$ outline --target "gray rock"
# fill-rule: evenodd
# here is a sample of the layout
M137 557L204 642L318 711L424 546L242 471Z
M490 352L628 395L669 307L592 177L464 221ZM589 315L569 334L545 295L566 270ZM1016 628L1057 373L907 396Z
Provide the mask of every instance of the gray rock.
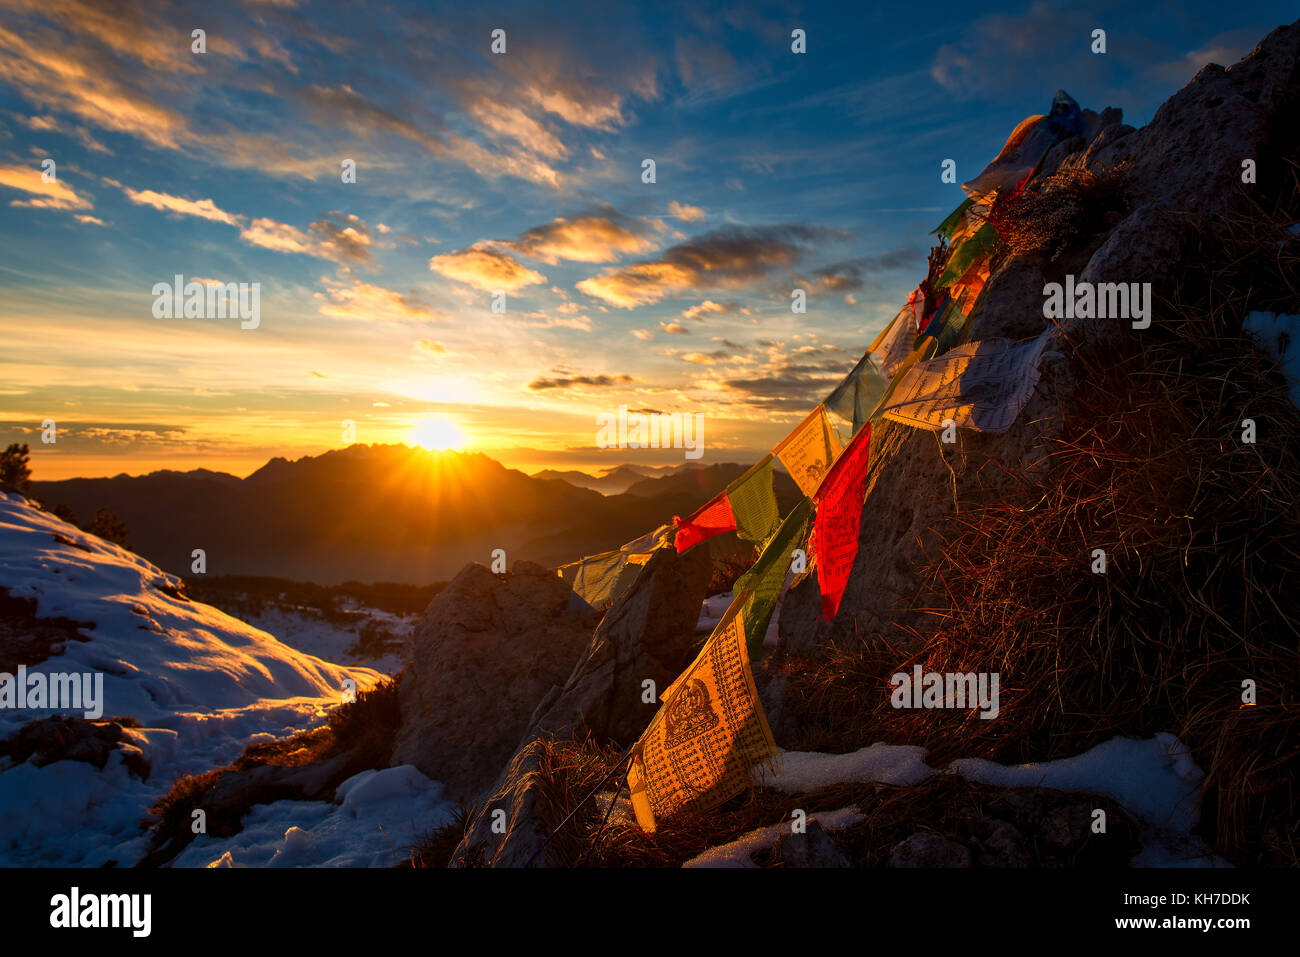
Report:
M852 868L852 863L816 820L808 823L804 833L786 833L778 837L773 849L773 859L786 867L801 868Z
M644 680L653 680L660 695L692 661L704 639L695 635L695 627L714 570L709 551L701 546L679 555L672 547L657 550L625 593L611 606L558 692L540 704L524 735L524 742L541 735L569 736L582 727L603 738L629 743L642 732L659 705L642 701Z
M596 618L566 611L572 589L551 571L530 563L517 562L509 575L497 576L480 564L468 565L431 603L415 630L413 660L402 679L400 689L402 720L393 755L393 764L409 763L445 785L449 798L471 800L495 779L515 751L539 700L556 686L562 685L589 639Z
M450 867L524 867L532 860L532 866L545 867L565 866L560 847L554 841L539 854L550 833L539 797L539 742L531 741L518 751L479 804L472 824L451 858ZM504 810L504 833L493 829Z
M963 845L933 833L918 832L898 843L890 851L889 866L896 868L968 868L972 866L970 850Z
M1023 834L1010 823L995 819L985 818L980 828L978 866L986 868L1024 868L1032 866L1034 862L1028 843Z
M1093 805L1076 803L1060 807L1054 810L1044 818L1040 825L1039 836L1044 845L1053 850L1072 852L1077 850L1087 843L1091 833Z
M543 737L568 738L583 730L629 745L640 734L659 706L642 702L642 680L652 679L660 693L689 665L702 642L693 632L714 568L708 549L700 547L679 555L672 547L658 550L626 592L610 608L563 685L541 698L511 759L478 803L479 814L452 858L452 866L518 867L530 860L557 822L547 822L538 795L538 740ZM535 860L534 866L564 866L570 862L559 839ZM492 810L506 811L505 833L492 831Z

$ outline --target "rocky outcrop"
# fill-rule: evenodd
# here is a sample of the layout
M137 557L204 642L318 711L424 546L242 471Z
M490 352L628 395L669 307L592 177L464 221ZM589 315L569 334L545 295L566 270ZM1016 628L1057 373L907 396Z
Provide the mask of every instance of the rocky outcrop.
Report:
M571 589L553 572L528 562L517 562L509 574L497 576L480 564L469 564L431 603L414 632L414 658L400 682L402 722L394 751L393 764L409 763L445 785L450 798L471 801L494 780L510 759L528 726L538 702L554 694L570 675L574 662L589 642L596 617L568 611Z
M571 654L548 648L548 666L560 661L562 673L528 674L529 714L512 704L498 723L515 731L472 741L484 698L505 686L531 651L502 663L466 646L472 636L508 633L531 649L538 640L528 626L508 621L508 610L492 610L480 625L471 606L505 585L489 585L485 570L463 572L438 604L446 623L425 619L426 640L403 692L403 707L419 725L402 735L423 741L423 757L399 744L396 760L412 761L438 780L487 783L472 824L452 861L461 866L563 865L565 856L546 842L554 809L547 806L546 739L590 733L605 741L631 743L658 707L642 697L648 679L662 692L699 650L694 620L719 571L706 548L678 555L671 548L657 552L596 628L573 643ZM1256 159L1261 186L1272 175L1266 159L1294 146L1297 132L1285 124L1300 103L1300 24L1275 30L1250 56L1232 68L1206 67L1140 131L1125 125L1119 110L1085 111L1081 133L1053 146L1029 188L1043 192L1087 170L1118 183L1114 209L1089 210L1088 227L1047 248L1020 248L998 264L969 323L968 340L1032 338L1044 330L1043 287L1070 274L1085 282L1157 283L1187 262L1209 218L1228 215L1242 198L1242 159ZM1049 351L1035 393L1011 429L1001 435L963 431L947 446L935 434L888 421L873 424L870 462L856 560L837 616L823 622L815 574L796 579L783 601L776 657L812 655L829 645L887 640L896 648L924 641L934 619L925 610L938 597L922 593L923 570L937 550L944 520L1014 474L1032 478L1076 381L1067 356ZM1123 841L1092 841L1088 825L1095 802L1011 793L997 810L967 821L952 835L909 827L884 844L891 867L1017 867L1127 858L1133 841L1116 810ZM788 681L770 659L759 667L761 693L779 742L795 737L782 705ZM815 834L782 844L778 858L789 867L819 860L839 867L843 852ZM1083 326L1084 336L1111 335L1130 328L1127 320ZM543 629L559 612L521 610ZM563 607L550 593L539 608Z
M1159 109L1150 124L1137 131L1121 122L1119 110L1085 111L1084 133L1054 146L1030 187L1055 170L1071 166L1101 174L1123 165L1124 212L1114 222L1057 259L1031 254L1009 256L989 278L968 330L968 340L1033 337L1043 330L1043 286L1070 273L1085 282L1152 282L1158 298L1162 279L1184 266L1210 219L1230 213L1248 188L1269 189L1267 179L1281 176L1281 163L1269 160L1293 148L1298 135L1293 119L1300 107L1300 22L1271 32L1249 56L1230 68L1210 64ZM941 446L935 434L887 421L875 423L857 558L837 616L830 622L819 621L815 582L801 581L788 597L780 623L779 654L802 655L825 645L886 639L906 646L922 640L934 619L917 610L935 597L922 594L920 570L934 550L938 524L988 483L1006 481L1003 470L1032 469L1041 459L1040 444L1058 426L1060 403L1075 387L1067 361L1049 355L1033 398L1009 431L999 436L963 431L954 445ZM1116 335L1131 328L1126 320L1094 320L1083 330L1086 335ZM1242 185L1242 161L1256 160L1259 186Z
M702 642L695 634L695 624L716 569L708 548L694 548L680 555L671 547L656 551L630 587L612 604L562 688L557 688L541 700L511 760L477 804L476 819L452 859L453 866L523 866L544 843L548 828L539 806L539 738L565 738L588 732L602 739L631 744L658 710L657 701L645 701L643 681L652 680L660 693L689 665ZM557 848L549 848L536 859L539 866L560 864Z
M657 710L657 703L644 701L644 681L653 681L657 693L663 691L689 665L702 643L694 630L715 569L709 550L700 546L679 555L672 547L657 550L626 592L613 603L562 688L539 703L526 737L569 736L582 727L602 738L628 743L639 735Z

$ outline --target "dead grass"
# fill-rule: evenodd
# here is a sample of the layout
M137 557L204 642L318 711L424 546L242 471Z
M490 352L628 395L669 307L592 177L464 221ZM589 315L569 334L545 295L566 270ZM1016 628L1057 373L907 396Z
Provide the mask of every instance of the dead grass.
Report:
M462 802L453 813L452 819L439 827L428 830L409 848L409 867L414 868L447 868L455 851L465 836L472 822L473 806Z
M1098 174L1067 161L1059 170L1039 181L1033 181L1019 194L999 195L991 208L989 217L1008 253L1013 255L1044 254L1051 260L1074 248L1078 248L1119 220L1126 205L1125 193L1126 173L1124 164Z

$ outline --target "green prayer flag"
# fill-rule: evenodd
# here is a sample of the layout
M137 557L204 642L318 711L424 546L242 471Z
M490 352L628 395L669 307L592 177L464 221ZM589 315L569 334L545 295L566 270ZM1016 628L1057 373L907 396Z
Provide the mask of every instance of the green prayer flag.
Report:
M985 223L975 234L955 247L944 270L937 283L937 288L945 288L962 277L977 257L992 248L998 238L996 231L991 223Z
M741 612L748 651L752 659L760 651L777 599L792 564L792 552L804 541L813 512L813 504L811 498L804 498L789 513L752 568L738 579L734 587L735 600L742 602Z
M852 430L855 435L865 423L882 396L887 384L868 352L858 362L853 369L824 402L826 408L852 423Z
M749 541L762 544L776 531L780 519L778 507L773 487L774 457L770 454L726 488L726 495L730 505L738 536Z
M959 305L956 301L950 298L943 306L939 324L936 328L934 335L937 341L933 355L939 355L960 344L967 325L967 317L963 314Z
M951 239L952 233L964 214L973 204L973 199L967 198L931 233L941 235L944 239Z

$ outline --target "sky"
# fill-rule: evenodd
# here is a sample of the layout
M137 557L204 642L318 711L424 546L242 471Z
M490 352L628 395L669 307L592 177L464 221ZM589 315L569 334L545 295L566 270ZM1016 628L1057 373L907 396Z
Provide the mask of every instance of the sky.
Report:
M37 480L204 467L246 475L274 456L297 457L357 443L418 442L477 450L523 470L682 462L683 451L597 449L596 414L628 409L703 415L705 462L751 461L769 449L843 378L923 276L931 229L963 198L958 185L940 181L943 160L955 160L958 182L974 177L1025 115L1046 112L1058 87L1092 110L1115 106L1137 127L1206 63L1232 64L1296 11L1273 2L927 4L465 3L317 3L307 0L213 3L0 0L0 443L29 442ZM259 319L156 317L155 284L183 281L258 284ZM791 311L794 288L806 290L806 314ZM1095 29L1106 30L1106 53L1091 52ZM806 53L792 51L794 30L804 30ZM55 422L54 444L41 442L44 421ZM493 31L504 30L504 52L493 52Z

